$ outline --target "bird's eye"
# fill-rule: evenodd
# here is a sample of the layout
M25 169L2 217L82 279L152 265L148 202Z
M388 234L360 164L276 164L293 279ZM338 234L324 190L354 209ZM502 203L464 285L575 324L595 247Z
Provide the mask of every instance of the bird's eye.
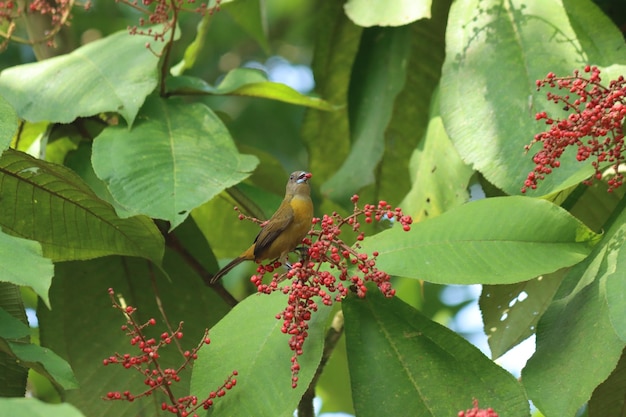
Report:
M307 181L310 176L311 175L306 172L302 172L298 175L296 183L297 182L299 184Z

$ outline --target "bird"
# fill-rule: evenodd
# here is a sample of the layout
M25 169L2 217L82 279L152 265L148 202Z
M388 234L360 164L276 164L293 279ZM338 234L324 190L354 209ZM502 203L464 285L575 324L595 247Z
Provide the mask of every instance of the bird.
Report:
M232 269L243 261L250 260L257 262L268 259L273 260L279 260L286 264L288 254L297 247L310 229L313 216L314 207L310 195L310 187L308 182L312 175L305 171L296 171L290 174L286 187L285 197L278 208L258 234L250 247L217 272L210 280L211 285L218 281Z

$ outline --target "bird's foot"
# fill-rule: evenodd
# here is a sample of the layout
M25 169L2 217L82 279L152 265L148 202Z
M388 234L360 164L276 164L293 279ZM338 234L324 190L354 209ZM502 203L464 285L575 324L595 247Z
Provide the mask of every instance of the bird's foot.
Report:
M306 246L295 247L294 252L298 253L300 257L300 262L304 262L308 255L308 249L310 249Z

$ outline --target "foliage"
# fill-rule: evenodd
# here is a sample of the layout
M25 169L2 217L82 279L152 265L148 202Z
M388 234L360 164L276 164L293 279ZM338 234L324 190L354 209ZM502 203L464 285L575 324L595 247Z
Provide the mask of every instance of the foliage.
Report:
M87 10L73 1L1 1L0 110L0 394L0 408L14 415L225 415L312 416L314 395L322 396L323 410L368 415L463 416L475 415L528 416L530 399L545 417L622 415L624 407L626 281L623 250L626 222L623 176L623 76L626 72L626 45L618 27L626 22L618 2L485 0L362 2L313 2L207 1L94 2ZM316 218L300 259L293 255L291 271L250 263L233 270L221 283L208 285L213 272L248 246L259 227L238 219L231 207L237 205L243 219L268 218L279 204L288 171L310 169ZM492 358L437 321L444 308L435 293L447 284L484 284L480 304ZM518 380L493 361L534 333L538 346ZM304 75L308 64L313 71L315 90L282 84L278 71ZM38 328L27 327L26 311L36 308ZM479 187L486 193L483 200L469 194Z

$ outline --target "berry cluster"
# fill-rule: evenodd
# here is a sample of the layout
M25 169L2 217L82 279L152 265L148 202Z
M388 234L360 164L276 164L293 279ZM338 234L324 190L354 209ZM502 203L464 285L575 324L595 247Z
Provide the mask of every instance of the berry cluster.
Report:
M207 329L200 343L190 351L180 351L184 362L177 368L163 368L159 363L159 350L183 338L182 321L177 329L162 333L158 341L154 338L147 337L144 331L147 327L156 325L156 321L153 317L143 324L138 323L134 317L137 309L131 306L122 306L115 298L113 289L109 289L108 292L114 307L125 315L127 323L120 327L130 339L130 345L138 349L138 353L134 355L117 353L103 360L103 366L118 364L127 369L134 369L144 376L144 383L148 389L138 394L133 394L127 390L123 392L115 391L106 393L105 400L125 400L131 402L138 398L150 396L157 390L163 392L170 401L161 403L161 409L182 417L198 417L195 411L201 408L208 409L212 406L215 398L224 396L236 383L237 370L233 372L217 390L210 392L206 399L200 400L195 396L190 395L176 398L172 392L170 387L173 383L181 381L179 373L186 368L198 357L197 353L202 346L210 343Z
M377 251L370 255L360 252L358 242L364 240L364 233L360 231L359 217L363 216L366 223L385 219L400 223L403 230L409 231L412 221L411 217L403 214L400 208L394 208L385 201L381 201L376 205L365 205L362 209L357 206L359 197L355 195L351 198L354 205L352 214L344 218L336 212L313 220L314 227L303 241L307 248L301 251L302 259L292 265L288 271L281 273L276 272L276 268L280 266L280 262L258 266L257 273L251 277L252 283L257 286L258 292L268 294L275 291L280 291L288 296L287 307L275 317L283 321L282 332L291 336L289 346L294 353L291 360L292 386L297 387L299 367L298 358L303 352L303 346L308 334L308 324L312 315L318 308L318 298L325 305L329 306L336 302L340 302L351 290L361 298L365 297L367 290L365 283L369 281L374 282L386 297L394 297L395 291L391 286L389 274L376 268ZM340 237L344 226L357 233L357 243L353 246L348 245ZM273 279L268 285L261 282L265 273L273 273ZM287 285L280 285L283 280L289 280ZM319 225L321 229L316 229L314 225Z
M498 415L492 408L482 409L478 409L478 400L474 398L473 403L473 408L465 411L459 411L458 417L498 417Z
M212 14L220 9L220 4L221 0L216 0L215 6L208 8L208 2L203 1L196 7L186 7L194 4L197 0L140 0L116 0L116 1L129 6L139 11L147 16L146 18L140 18L138 25L128 27L130 35L143 35L148 36L157 41L165 41L165 36L169 31L175 27L178 19L178 13L183 11L188 12L197 13L203 16L206 14ZM149 26L162 25L160 29L156 30Z
M0 1L0 24L11 23L15 19L21 15L21 11L14 0L8 0L4 1Z
M584 182L589 185L595 177L596 181L602 178L602 170L608 165L614 169L614 176L608 180L608 188L610 192L623 184L624 177L618 168L625 159L623 154L624 142L623 122L626 115L626 81L623 76L610 82L608 88L601 84L600 71L597 67L587 65L583 70L590 75L587 79L576 70L573 76L557 77L554 73L550 73L542 80L537 81L537 90L547 86L569 92L562 96L552 92L547 93L548 100L563 105L563 109L571 114L565 119L555 119L542 112L536 114L536 120L544 120L549 127L547 131L537 134L531 143L525 147L527 152L534 143L542 142L543 148L532 157L536 167L528 175L521 192L525 193L527 189L536 189L538 181L542 180L556 168L560 166L559 159L568 146L577 146L578 150L576 157L578 161L584 161L593 156L595 160L591 163L595 173L591 180Z
M67 19L74 2L71 0L56 0L52 1L42 0L33 0L29 5L29 12L38 13L42 15L46 15L50 16L53 26L62 25Z
M0 1L0 25L7 31L0 31L0 36L6 40L0 44L0 50L5 49L10 40L26 44L47 43L48 46L54 46L54 37L71 18L71 11L76 2L73 0L34 0L25 3L13 0ZM45 36L41 39L25 39L14 35L17 30L17 23L26 14L39 14L50 18L51 29L47 31ZM89 8L92 3L88 2L82 5L85 9Z

